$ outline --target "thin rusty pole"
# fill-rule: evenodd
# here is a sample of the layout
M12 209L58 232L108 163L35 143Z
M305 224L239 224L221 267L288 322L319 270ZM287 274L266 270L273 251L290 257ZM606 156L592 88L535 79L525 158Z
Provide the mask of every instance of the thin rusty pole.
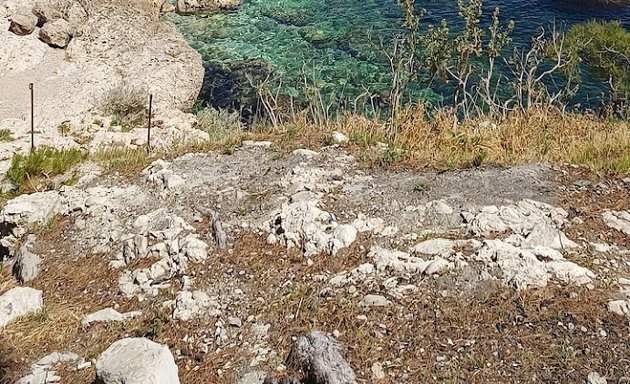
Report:
M35 146L34 141L34 87L33 83L29 83L30 94L31 114L31 151L33 151Z
M147 139L147 152L151 152L151 143L150 145L151 137L151 129L152 109L152 104L153 96L151 93L149 96L148 122Z

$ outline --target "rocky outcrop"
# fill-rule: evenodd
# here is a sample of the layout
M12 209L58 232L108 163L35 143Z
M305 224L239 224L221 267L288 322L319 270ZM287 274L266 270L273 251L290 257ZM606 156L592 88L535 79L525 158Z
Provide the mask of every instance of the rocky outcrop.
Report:
M65 48L69 43L71 38L70 25L66 20L62 19L58 19L51 22L46 23L40 30L39 34L39 38L44 42L52 47L59 48Z
M31 14L19 14L11 17L10 22L9 31L10 31L19 36L22 36L30 34L34 31L37 23L37 17Z
M179 384L178 369L173 357L168 347L144 338L126 338L113 343L96 361L96 382L102 384L117 384L121 383L132 384Z
M123 5L106 2L85 2L81 0L9 0L0 5L0 44L2 51L0 58L0 127L11 130L13 141L0 143L0 157L8 160L14 153L28 150L30 143L30 121L24 117L30 115L29 97L29 83L35 84L35 144L63 148L86 144L97 149L115 145L136 146L146 143L146 132L135 131L123 132L109 117L112 113L103 108L110 95L123 86L153 94L153 115L156 125L153 131L154 147L159 149L163 131L172 137L163 144L203 139L206 134L193 128L194 118L180 111L189 111L197 99L203 81L204 71L201 56L187 44L181 35L171 23L159 19L158 10L141 1ZM62 123L71 129L70 134L62 134L58 128ZM9 165L4 160L0 165L0 172Z

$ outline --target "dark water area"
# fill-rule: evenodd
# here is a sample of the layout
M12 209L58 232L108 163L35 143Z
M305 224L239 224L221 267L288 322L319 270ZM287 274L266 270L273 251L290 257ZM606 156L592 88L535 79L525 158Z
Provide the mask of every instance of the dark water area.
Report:
M253 97L252 90L244 74L251 73L258 82L269 73L282 79L281 93L298 98L303 94L305 81L316 86L324 96L344 97L350 99L366 93L387 95L391 80L391 72L379 45L387 46L393 34L400 30L402 11L394 0L244 0L242 6L235 12L192 16L169 15L192 46L201 53L206 65L207 78L202 97L217 107L237 108L244 99ZM485 0L481 24L487 27L495 7L501 8L501 21L513 20L515 24L513 38L515 47L524 47L530 44L532 36L540 34L542 26L548 30L553 23L560 29L565 29L576 23L592 20L619 20L630 30L630 6L606 6L588 1L574 0ZM422 25L437 24L444 18L455 31L462 23L454 0L417 1L419 7L426 9ZM593 103L607 91L605 82L586 75L577 102ZM437 99L443 92L438 87L433 95L421 94L425 97ZM414 97L421 97L418 89Z

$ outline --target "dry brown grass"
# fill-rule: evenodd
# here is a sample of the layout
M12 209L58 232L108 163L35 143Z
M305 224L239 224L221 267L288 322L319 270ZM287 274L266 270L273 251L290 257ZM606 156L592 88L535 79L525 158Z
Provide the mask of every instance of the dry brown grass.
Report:
M630 124L625 121L600 119L592 115L577 113L563 113L546 110L533 110L526 114L512 114L502 121L496 122L496 129L479 128L486 118L472 119L461 122L444 110L429 119L423 106L404 111L399 131L391 136L386 123L353 114L344 115L322 127L309 124L306 117L302 115L274 130L267 130L266 133L286 144L298 143L304 146L314 146L329 143L330 133L335 130L345 133L351 140L350 148L356 148L360 157L374 165L403 164L416 167L428 166L441 169L468 167L489 164L508 166L517 164L545 162L579 164L601 174L622 174L630 172ZM390 144L390 150L373 152L368 149L378 142Z

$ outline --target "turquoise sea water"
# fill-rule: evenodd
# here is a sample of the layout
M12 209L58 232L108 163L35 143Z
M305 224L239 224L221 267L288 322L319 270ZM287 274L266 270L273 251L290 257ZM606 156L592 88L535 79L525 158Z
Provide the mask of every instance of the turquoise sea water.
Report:
M302 91L305 77L309 82L314 81L324 95L342 95L350 99L365 92L386 94L390 81L390 71L379 47L381 39L386 46L388 38L400 28L402 10L393 0L244 0L242 6L234 12L191 16L169 15L192 46L202 54L207 70L205 90L202 97L221 107L239 107L237 99L247 92L247 81L233 73L254 73L260 77L271 67L274 75L282 78L282 94L297 95ZM563 27L589 20L621 20L626 27L630 27L630 7L591 5L579 0L485 0L482 23L488 22L495 7L501 7L503 20L511 19L515 21L514 42L517 46L529 44L530 38L552 23ZM423 24L436 24L444 18L455 27L460 23L454 0L417 1L427 12L423 20ZM588 77L580 95L582 99L595 99L606 89L604 84Z

